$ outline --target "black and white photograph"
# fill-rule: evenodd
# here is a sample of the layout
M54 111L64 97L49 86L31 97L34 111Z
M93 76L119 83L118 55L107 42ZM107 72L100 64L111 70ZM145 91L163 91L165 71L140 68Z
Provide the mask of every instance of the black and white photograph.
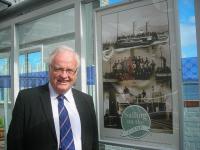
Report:
M102 48L103 46L102 54L103 60L102 65L103 69L103 84L104 106L104 127L109 128L121 128L121 124L120 120L121 114L126 107L130 105L139 105L146 109L150 116L152 123L150 128L156 132L161 132L172 133L172 114L171 67L170 69L171 64L169 44L169 40L168 17L166 13L160 13L155 10L154 4L123 11L108 15L102 17ZM160 2L158 5L166 10L167 6L167 2Z
M133 2L132 5L123 5L120 7L114 7L112 11L108 10L101 14L97 15L98 28L100 28L97 41L98 54L98 75L97 82L99 85L99 96L98 100L100 125L100 139L113 142L114 141L125 143L132 143L130 137L123 137L122 134L123 129L122 122L123 111L130 106L138 106L143 108L148 114L151 122L150 127L149 134L136 140L143 141L148 141L150 145L160 145L156 141L161 136L163 136L163 144L174 146L174 140L177 135L177 123L175 120L177 113L174 112L174 108L177 101L177 91L173 90L175 86L173 82L173 59L174 52L171 48L170 38L174 35L170 30L170 23L169 10L173 10L171 9L167 0L158 0L154 1L147 1ZM169 140L164 140L168 138Z

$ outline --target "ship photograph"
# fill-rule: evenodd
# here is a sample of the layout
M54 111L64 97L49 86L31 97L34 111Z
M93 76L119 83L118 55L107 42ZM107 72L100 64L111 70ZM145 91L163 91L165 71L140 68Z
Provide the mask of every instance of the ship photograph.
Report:
M121 124L121 116L125 108L131 105L141 105L148 113L151 120L151 132L167 133L172 134L173 132L173 116L172 112L173 104L173 97L176 93L172 93L171 79L171 56L169 38L169 28L168 17L166 13L162 13L160 9L158 10L152 5L145 5L147 6L133 8L128 10L114 13L108 15L102 16L102 42L101 46L102 50L102 61L103 95L103 100L104 126L106 128L122 129ZM166 9L167 5L164 1L159 3L160 8Z

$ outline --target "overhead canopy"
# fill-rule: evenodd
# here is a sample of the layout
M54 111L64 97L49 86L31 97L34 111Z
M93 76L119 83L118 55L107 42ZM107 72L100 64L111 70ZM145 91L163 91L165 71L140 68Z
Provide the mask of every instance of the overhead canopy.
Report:
M12 5L12 3L6 0L0 0L0 12L5 10Z
M21 1L13 0L0 0L0 22L2 22L8 19L14 18L15 17L26 13L36 9L39 7L45 6L47 3L55 1L54 2L62 1L60 0L19 0ZM85 4L93 2L98 2L98 0L81 0L82 3ZM2 10L1 12L1 8L2 6Z

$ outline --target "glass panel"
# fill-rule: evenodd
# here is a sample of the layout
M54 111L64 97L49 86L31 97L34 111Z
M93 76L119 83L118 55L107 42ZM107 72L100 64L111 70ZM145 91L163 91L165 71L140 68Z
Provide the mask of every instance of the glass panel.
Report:
M184 101L184 106L183 111L184 109L183 120L183 133L184 150L196 150L200 148L199 146L200 140L200 118L199 120L200 112L200 94L198 72L199 72L197 51L196 28L195 17L194 4L194 0L179 0L179 8L181 40L181 44L182 64L182 97Z
M9 59L7 58L0 58L0 76L3 82L2 84L1 82L0 93L0 101L4 102L4 100L8 100L9 98L9 88L10 84L9 71Z
M11 45L11 32L10 28L6 29L5 29L1 31L0 32L0 49L10 47Z
M23 66L21 67L20 68L20 89L28 88L33 87L46 83L48 79L47 73L43 71L42 70L42 58L41 51L37 51L35 52L28 52L30 53L25 52L19 56L19 64Z
M0 75L9 75L9 59L7 58L0 58Z
M195 22L194 5L194 0L179 0L179 12L180 20L181 42L181 48L182 56L183 58L190 57L197 57L197 53L196 36L196 29Z
M48 69L47 60L50 52L56 47L60 45L67 45L73 48L75 47L75 42L74 37L75 39L74 22L74 8L66 10L29 22L17 26L18 37L19 41L20 54L19 59L20 68L20 89L28 88L38 86L44 84L48 82Z
M19 57L19 64L20 68L19 66L19 72L20 74L28 72L27 71L27 64L25 54L21 54Z
M50 38L57 36L61 36L66 34L74 32L74 8L59 12L52 15L47 16L40 19L29 22L19 26L18 31L20 33L19 36L19 43L21 44L30 43L28 42L38 41L43 39Z
M9 53L0 53L0 149L3 148L4 148L4 142L5 136L4 136L6 131L8 126L8 122L10 119L11 115L11 111L8 106L8 102L10 102L10 73L9 68L10 62ZM5 127L6 125L7 127Z
M2 149L3 150L5 146L4 141L5 137L11 117L11 107L9 107L10 101L11 103L10 96L10 55L11 39L11 32L10 28L7 28L0 30L0 149Z
M34 72L38 72L42 71L42 63L41 58L42 60L41 56L41 52L34 52L32 53L28 53L28 73Z

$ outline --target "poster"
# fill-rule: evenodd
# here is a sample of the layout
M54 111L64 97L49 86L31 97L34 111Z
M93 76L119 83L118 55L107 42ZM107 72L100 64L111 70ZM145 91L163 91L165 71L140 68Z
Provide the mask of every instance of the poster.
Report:
M173 73L172 68L173 64L172 57L174 54L170 46L170 38L172 34L170 31L170 21L169 12L172 8L169 9L169 2L165 0L155 0L151 1L143 1L130 3L117 7L111 8L102 12L97 13L97 18L98 38L97 46L101 50L97 49L98 61L98 72L100 72L97 85L101 87L98 93L100 135L100 139L107 141L114 142L136 146L144 145L154 147L166 146L170 149L176 149L178 144L178 139L177 122L174 115L177 110L174 110L177 101L177 91L173 91L173 86L172 79Z

